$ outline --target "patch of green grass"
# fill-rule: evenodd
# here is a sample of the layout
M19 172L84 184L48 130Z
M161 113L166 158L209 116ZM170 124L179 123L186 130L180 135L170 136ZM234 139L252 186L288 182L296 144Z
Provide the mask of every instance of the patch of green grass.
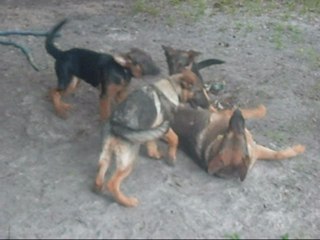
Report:
M308 94L308 98L312 99L313 100L319 101L320 99L320 80L318 80L317 82L310 87L307 94Z
M306 13L311 12L320 13L320 1L318 0L298 0L297 2L301 4L302 6L302 13Z
M244 23L240 22L236 21L238 22L235 22L235 27L234 28L239 31L239 30L243 29L244 25Z
M204 16L206 8L207 8L207 4L206 0L188 0L188 2L191 6L192 10L191 15L194 20L198 20L200 17Z
M156 8L158 7L153 6L146 0L135 0L134 4L133 5L133 13L136 14L141 13L145 13L149 14L153 16L157 16L160 12L160 9Z
M223 33L227 31L229 29L225 26L222 26L218 28L218 31Z
M169 3L174 6L180 5L183 1L184 3L184 0L169 0Z
M220 0L214 3L214 7L220 10L221 11L231 14L235 14L237 10L237 7L234 0Z
M235 233L231 233L233 234L229 234L225 236L226 238L234 240L239 240L240 238L239 234Z
M281 143L287 139L286 135L287 134L279 130L267 130L269 131L265 132L266 137L271 140L277 143Z
M282 33L277 31L277 32L274 33L271 40L274 44L276 49L281 49L283 48L283 44Z
M316 69L320 67L320 52L319 52L313 47L308 47L306 48L300 48L298 52L299 56L306 58L312 68Z
M232 14L232 15L240 12L241 11L247 14L254 15L261 15L261 14L269 12L277 7L278 3L277 1L273 0L220 0L215 2L213 6L221 11L225 12L226 13Z
M289 240L289 234L287 233L281 236L281 240Z
M302 35L302 31L297 26L293 25L288 25L287 28L288 32L289 31L291 39L295 42L302 42L303 38Z
M262 5L262 1L260 0L253 0L251 1L246 1L244 2L244 6L247 12L254 15L261 15L264 11L265 10L263 6Z
M256 26L252 23L248 22L247 23L241 22L235 22L234 27L235 30L240 32L238 33L241 34L245 37L248 33L253 32Z
M176 21L176 18L173 16L168 16L165 21L166 21L166 23L169 27L173 27Z
M175 16L182 18L188 22L193 22L198 20L205 15L205 10L206 10L208 6L207 4L207 0L169 0L170 5L173 6L176 10L173 16L168 17L166 20L166 22L169 26L173 26L176 21L177 20Z
M290 41L294 42L295 43L303 42L303 35L301 30L297 26L288 24L284 24L283 22L279 22L274 25L273 32L271 40L275 45L276 50L277 49L280 49L284 47L284 46L283 42Z
M268 13L276 9L281 9L282 12L284 12L283 18L288 19L291 15L290 13L296 12L300 15L307 15L310 13L320 13L320 0L284 0L280 1L276 0L215 0L213 6L213 7L219 10L233 15L234 14L241 12L252 15L260 15Z

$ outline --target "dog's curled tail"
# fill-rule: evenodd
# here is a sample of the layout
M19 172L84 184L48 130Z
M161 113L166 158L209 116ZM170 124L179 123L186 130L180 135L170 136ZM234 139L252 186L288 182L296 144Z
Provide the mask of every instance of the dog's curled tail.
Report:
M45 42L45 46L48 53L56 59L57 57L58 59L62 52L62 51L57 48L54 44L53 41L56 36L57 32L69 21L67 18L58 23L51 29L46 38Z
M202 61L201 61L197 63L197 67L199 71L200 70L204 68L208 67L212 65L221 64L226 63L222 60L216 59L207 59Z
M169 127L169 121L164 121L158 126L157 127L145 130L134 130L121 126L113 125L112 128L112 133L115 135L125 139L132 142L138 142L143 143L154 139L159 138L165 134L168 131Z

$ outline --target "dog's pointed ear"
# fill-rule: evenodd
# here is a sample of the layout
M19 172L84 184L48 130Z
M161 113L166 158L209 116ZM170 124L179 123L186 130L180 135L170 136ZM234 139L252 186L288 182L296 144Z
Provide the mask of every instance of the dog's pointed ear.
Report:
M222 160L220 155L217 156L208 163L208 165L207 170L210 175L217 173L218 171L224 167L224 165L223 160Z
M241 164L239 167L239 176L241 181L245 181L243 180L245 179L251 164L251 157L250 159L249 155L246 155Z
M191 50L188 51L189 57L190 58L192 58L193 59L200 55L202 55L200 54L202 53L197 51Z
M167 53L169 54L173 54L175 50L171 47L163 45L162 44L162 49Z
M249 168L245 162L243 162L239 167L238 165L238 170L239 176L241 181L244 181L246 177L248 171L248 167Z
M116 62L120 65L124 67L126 67L128 64L128 59L123 56L119 54L114 54L113 57Z

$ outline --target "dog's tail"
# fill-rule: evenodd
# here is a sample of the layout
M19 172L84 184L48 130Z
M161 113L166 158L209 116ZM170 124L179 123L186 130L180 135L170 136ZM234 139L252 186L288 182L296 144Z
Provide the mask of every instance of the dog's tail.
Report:
M208 67L212 65L221 64L225 63L224 61L217 59L207 59L202 61L201 61L197 63L197 67L199 71L200 70L204 68Z
M57 48L54 44L53 41L56 36L57 32L68 22L68 19L64 19L57 24L51 29L46 38L45 45L45 47L48 53L56 59L57 57L58 59L62 52L62 51Z
M143 143L154 139L159 138L165 134L168 131L169 127L169 121L165 121L158 126L157 127L145 130L132 130L132 129L121 126L116 125L112 125L112 133L117 136L121 137L129 141L134 142L138 142Z

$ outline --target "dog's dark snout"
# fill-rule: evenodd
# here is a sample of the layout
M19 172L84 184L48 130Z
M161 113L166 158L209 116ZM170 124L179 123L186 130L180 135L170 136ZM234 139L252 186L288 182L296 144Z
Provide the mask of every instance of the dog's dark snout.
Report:
M198 106L205 109L209 108L210 104L211 106L210 100L207 93L206 93L204 89L197 89L199 90L195 90L194 93L193 97L190 101L191 106L194 107L198 107Z

